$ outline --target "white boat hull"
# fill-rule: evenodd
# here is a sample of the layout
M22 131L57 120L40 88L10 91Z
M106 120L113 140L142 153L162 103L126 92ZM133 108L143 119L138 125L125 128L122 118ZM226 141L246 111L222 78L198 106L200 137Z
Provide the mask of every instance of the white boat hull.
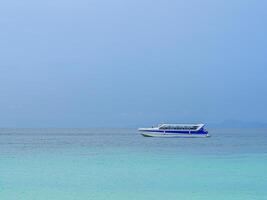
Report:
M141 132L142 135L146 137L159 137L174 138L174 137L179 138L201 138L210 137L210 135L208 134L190 134L186 133L188 134L178 133L179 134L175 133L166 133L150 132Z

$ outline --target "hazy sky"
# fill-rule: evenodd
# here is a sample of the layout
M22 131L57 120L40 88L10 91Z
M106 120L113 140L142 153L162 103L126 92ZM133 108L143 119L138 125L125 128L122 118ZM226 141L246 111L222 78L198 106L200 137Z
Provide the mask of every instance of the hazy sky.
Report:
M4 0L0 2L0 127L97 127L136 126L161 122L203 122L212 123L230 119L267 122L267 1L239 0L136 0L132 1L122 0Z

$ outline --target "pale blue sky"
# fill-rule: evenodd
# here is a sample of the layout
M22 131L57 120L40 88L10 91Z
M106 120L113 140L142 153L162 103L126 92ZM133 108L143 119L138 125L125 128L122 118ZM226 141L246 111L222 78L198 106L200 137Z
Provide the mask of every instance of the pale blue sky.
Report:
M133 1L113 0L22 0L7 0L0 3L0 127L107 127L136 126L161 122L203 122L212 123L230 119L267 122L267 11L267 1L227 0L182 0L137 0Z

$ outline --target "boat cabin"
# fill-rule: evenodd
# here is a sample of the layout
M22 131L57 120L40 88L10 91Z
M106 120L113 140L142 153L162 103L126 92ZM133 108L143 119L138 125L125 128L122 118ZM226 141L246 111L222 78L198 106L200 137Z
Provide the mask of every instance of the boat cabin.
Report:
M204 126L204 124L194 124L190 125L186 124L161 124L160 126L159 124L159 129L166 130L166 129L177 130L197 130Z

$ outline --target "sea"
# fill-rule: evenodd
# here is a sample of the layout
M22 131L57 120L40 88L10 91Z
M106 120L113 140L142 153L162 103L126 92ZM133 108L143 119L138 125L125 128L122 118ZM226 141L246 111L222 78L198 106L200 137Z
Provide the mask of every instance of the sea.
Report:
M267 200L267 129L210 129L211 138L161 138L143 137L135 129L15 129L1 128L0 133L0 200L7 200Z

